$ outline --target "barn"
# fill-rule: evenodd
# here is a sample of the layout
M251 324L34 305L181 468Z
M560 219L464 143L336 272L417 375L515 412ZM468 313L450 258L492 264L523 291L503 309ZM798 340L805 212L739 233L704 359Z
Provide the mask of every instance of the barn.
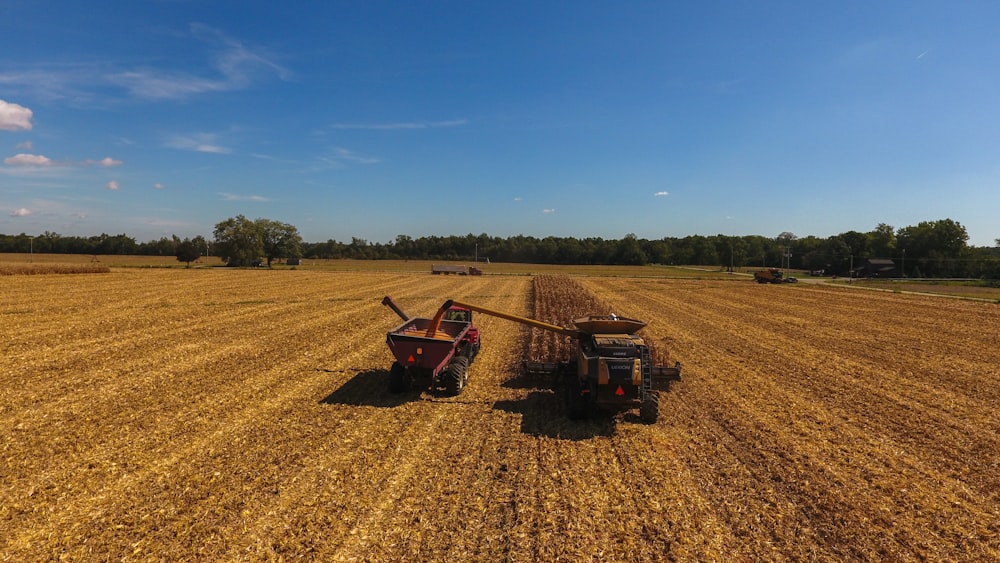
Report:
M893 260L881 258L874 258L872 259L867 259L861 267L856 269L856 277L899 278L899 273Z

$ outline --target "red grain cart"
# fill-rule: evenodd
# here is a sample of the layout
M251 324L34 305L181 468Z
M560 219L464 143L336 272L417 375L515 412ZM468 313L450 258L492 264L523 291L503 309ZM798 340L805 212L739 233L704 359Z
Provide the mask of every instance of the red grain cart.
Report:
M409 318L387 295L382 302L393 309L406 322L387 333L387 343L395 359L389 374L389 392L403 392L409 390L418 380L429 380L429 387L435 390L442 388L451 395L459 395L468 380L468 368L479 351L479 334L471 319L471 311L458 307L438 313L440 318Z

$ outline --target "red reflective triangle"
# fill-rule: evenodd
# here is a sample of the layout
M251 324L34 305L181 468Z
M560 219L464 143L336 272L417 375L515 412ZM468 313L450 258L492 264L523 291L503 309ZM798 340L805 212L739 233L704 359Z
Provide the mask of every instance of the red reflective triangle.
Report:
M415 361L415 359L413 355L412 354L408 357L407 361L410 363L416 362Z
M619 385L615 393L616 395L620 396L624 395L624 391L622 387Z

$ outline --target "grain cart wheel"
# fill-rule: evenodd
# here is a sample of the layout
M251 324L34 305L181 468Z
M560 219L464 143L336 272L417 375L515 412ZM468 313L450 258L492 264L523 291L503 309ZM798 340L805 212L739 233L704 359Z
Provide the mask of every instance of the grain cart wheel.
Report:
M640 406L640 417L642 421L648 424L652 424L657 421L659 414L659 395L657 391L648 391Z
M410 390L412 382L412 377L402 365L394 361L389 373L389 391L392 393L402 393Z
M467 382L468 376L468 358L463 356L457 356L448 367L444 379L445 387L448 394L455 396L459 395Z

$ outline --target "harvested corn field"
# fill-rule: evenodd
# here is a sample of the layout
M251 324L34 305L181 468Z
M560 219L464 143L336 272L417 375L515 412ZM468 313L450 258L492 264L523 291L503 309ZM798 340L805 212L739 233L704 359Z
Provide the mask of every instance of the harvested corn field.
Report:
M447 297L530 316L540 297L527 276L440 277L416 274L285 271L147 270L95 275L10 277L0 288L0 384L0 560L294 559L343 560L552 560L995 559L1000 557L1000 417L997 413L1000 315L993 304L809 286L769 286L732 282L611 278L580 278L583 300L650 323L643 333L666 356L684 363L684 379L660 399L662 413L656 425L637 424L625 412L569 422L551 383L520 376L518 362L547 348L534 330L500 319L477 315L483 343L461 396L450 397L424 392L386 394L390 355L384 335L401 321L379 302L388 293L412 316L430 316Z

